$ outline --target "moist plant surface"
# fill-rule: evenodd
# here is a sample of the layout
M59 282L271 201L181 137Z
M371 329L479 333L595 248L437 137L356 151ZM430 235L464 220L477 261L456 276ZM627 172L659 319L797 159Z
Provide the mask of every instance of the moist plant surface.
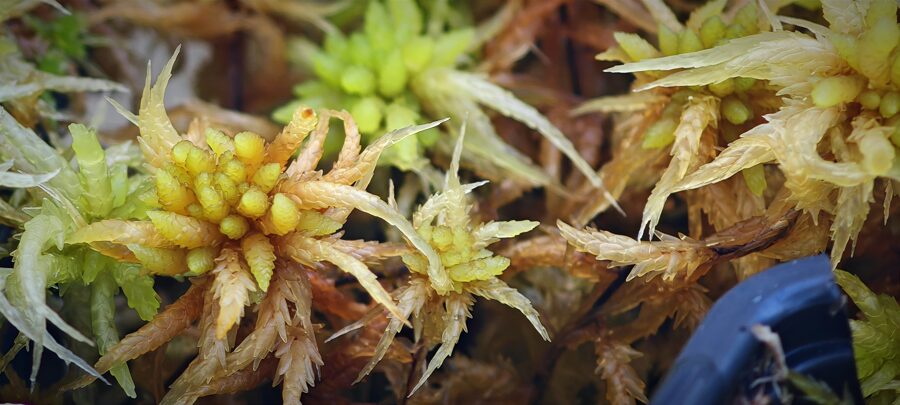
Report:
M892 199L900 190L900 29L895 0L708 1L614 0L414 1L64 1L0 0L0 403L164 403L645 403L714 301L737 283L782 262L822 253L830 255L836 281L847 294L858 378L868 404L900 402L899 224ZM774 393L748 389L733 402L801 401L844 404L849 393L780 365ZM779 337L764 324L753 328L765 352L783 359Z

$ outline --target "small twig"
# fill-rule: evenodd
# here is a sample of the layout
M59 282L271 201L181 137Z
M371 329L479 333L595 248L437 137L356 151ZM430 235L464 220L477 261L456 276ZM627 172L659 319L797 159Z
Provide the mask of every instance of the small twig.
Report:
M21 350L27 346L29 339L23 334L19 333L15 339L13 345L8 352L4 354L0 360L0 370L5 370L9 364Z
M417 350L412 360L410 369L407 380L405 391L403 395L399 398L398 405L405 405L407 402L411 391L415 383L415 377L417 368L419 363L424 356L426 354L424 350L424 346L420 346Z

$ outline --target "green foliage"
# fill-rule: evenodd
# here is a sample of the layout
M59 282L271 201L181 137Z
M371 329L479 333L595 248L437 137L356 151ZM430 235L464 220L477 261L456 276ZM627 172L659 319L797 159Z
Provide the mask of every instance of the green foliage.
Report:
M362 133L370 139L377 133L398 129L389 125L393 121L388 106L398 105L413 113L417 122L423 121L421 107L410 93L408 82L410 76L430 67L441 66L452 66L459 55L466 51L471 40L471 34L461 37L458 32L449 32L434 38L423 33L423 14L414 0L387 1L371 1L366 10L362 30L346 35L339 32L328 32L321 48L297 39L293 49L302 54L300 59L309 66L321 81L311 81L298 85L294 90L299 100L276 111L273 115L278 122L287 123L297 104L301 104L319 108L337 108L341 106L357 106L350 108L360 113L354 115ZM442 50L440 61L432 57L436 50Z
M300 105L331 108L349 107L365 140L370 142L383 133L417 122L448 117L458 121L469 120L471 134L467 140L464 162L484 176L496 180L511 179L522 187L558 186L557 182L532 163L529 158L509 146L499 137L482 106L519 121L536 130L573 161L577 169L589 179L594 187L603 188L602 183L594 171L581 157L567 137L537 111L483 76L463 72L480 44L475 32L483 28L447 22L455 15L444 3L437 2L427 11L413 0L375 0L368 3L361 29L352 33L328 32L321 47L304 40L294 40L288 54L308 67L318 77L293 88L298 100L281 107L272 114L276 121L287 123L292 112ZM436 146L446 156L453 143L434 128L410 138L386 151L381 162L404 170L413 170L432 180L430 165L423 155Z
M50 63L50 59L56 58L49 52L47 66L36 66L26 60L19 50L15 42L5 36L0 36L0 100L6 108L28 113L35 116L46 116L55 111L56 106L47 98L39 97L46 92L51 91L59 93L71 93L101 91L125 91L125 86L107 80L67 75L69 69L62 69L56 62Z
M510 265L510 260L487 249L490 244L528 232L539 224L534 221L502 221L478 223L470 216L474 203L467 194L485 182L461 184L457 173L465 132L464 125L454 150L450 167L445 177L443 190L429 197L413 216L413 225L416 231L436 252L443 266L437 269L428 266L428 258L420 253L412 253L401 256L412 275L410 283L394 291L401 312L400 317L392 314L388 325L375 350L375 354L359 375L358 380L367 375L384 356L406 319L411 317L417 342L424 336L423 346L429 349L440 344L421 377L411 392L418 390L452 353L461 335L466 329L466 321L470 316L475 297L493 300L520 311L544 340L550 341L549 334L542 324L529 299L497 277ZM357 327L352 325L336 333L335 337Z
M113 203L122 199L112 194L112 185L110 177L110 173L105 154L94 132L79 124L73 124L69 126L72 137L72 148L79 165L79 179L84 191L83 198L83 205L87 207L87 212L96 217L105 217L113 207ZM118 193L126 191L120 187Z
M87 55L87 48L86 43L89 39L87 32L87 26L84 20L80 15L72 14L67 14L54 17L47 21L31 16L24 16L23 19L29 27L33 29L39 38L46 42L47 47L46 51L37 56L36 64L39 69L49 73L61 75L69 71L73 63L83 62Z
M68 75L90 66L86 20L74 14L46 20L26 16L0 43L0 182L0 222L17 230L0 251L14 258L14 268L0 270L0 315L22 334L0 362L4 366L32 340L32 388L44 348L89 374L65 387L83 386L109 372L128 397L138 394L127 363L172 342L166 355L196 356L169 388L161 403L191 403L203 396L244 390L266 379L281 385L285 403L295 403L321 378L313 399L327 401L366 362L359 379L381 362L396 394L417 393L416 402L451 402L466 390L519 390L532 401L543 388L555 398L646 402L644 378L664 370L673 342L683 341L681 325L697 325L710 304L732 281L727 277L698 279L730 263L740 277L779 261L825 249L830 225L835 263L863 227L874 196L895 194L900 178L900 31L895 0L823 0L822 9L828 27L791 17L776 17L776 3L708 1L681 23L662 0L642 1L647 16L634 16L642 29L658 27L655 40L639 33L614 33L617 45L599 57L627 63L610 71L635 73L635 93L594 101L577 110L620 114L603 128L596 156L613 158L602 174L618 195L653 186L640 228L661 239L646 242L600 230L583 231L562 222L524 238L539 222L510 219L492 203L540 185L567 198L531 193L514 207L540 211L533 216L548 222L574 214L579 228L592 219L579 208L603 197L615 207L598 174L549 118L477 70L480 47L504 24L532 21L515 35L544 23L542 2L511 1L481 27L472 22L488 8L442 0L372 0L354 3L331 23L311 16L326 33L321 44L292 40L287 57L305 66L315 77L293 88L296 99L272 114L287 125L274 139L247 131L200 117L184 134L167 115L164 92L175 67L173 56L153 86L148 78L136 115L113 103L140 131L139 144L103 145L96 131L76 123L58 135L53 93L121 89L115 83ZM863 313L852 325L859 373L868 401L896 404L900 391L900 307L892 297L875 295L853 275L838 271L835 276ZM551 175L501 138L491 113L524 123L571 159L571 166L546 159ZM270 0L248 0L237 23L241 30L280 29L285 20ZM462 341L467 355L513 356L508 371L482 360L446 362L450 371L430 377L451 357L474 312L479 336ZM835 405L849 402L818 381L785 371L786 380L809 401ZM669 194L696 189L678 207L677 225L686 222L689 235L670 236L655 232ZM370 184L388 183L373 170L379 163L416 172L425 182L408 175L386 201L365 191ZM389 243L343 239L358 232L354 209L386 220ZM161 312L153 275L190 278L191 288ZM519 311L537 334L515 327L489 304L472 311L479 297ZM475 190L486 182L461 183L458 166L467 165L477 176L505 182L477 200ZM0 0L0 19L18 15L41 1ZM47 51L28 61L18 50L20 29ZM122 339L116 324L133 310L147 324ZM555 176L575 170L584 175L584 186L566 190ZM164 15L150 24L162 31L183 28L184 21ZM450 156L446 178L431 166L430 154ZM462 124L443 128L415 123L446 116ZM322 337L354 333L318 352ZM331 117L344 121L344 134L328 132ZM45 136L71 139L71 148L43 142ZM222 4L199 2L183 10L215 10ZM623 285L613 281L621 266L632 268ZM353 26L354 8L361 18L353 31L342 32L329 25ZM393 339L408 326L413 346ZM113 1L101 10L134 11ZM320 170L320 158L331 154L330 170ZM555 338L548 351L533 342ZM185 351L178 339L197 340ZM801 5L816 10L818 0L807 0ZM582 367L595 358L595 373ZM440 191L418 200L429 187Z
M854 353L864 396L884 395L892 393L894 400L900 398L900 332L900 305L893 297L886 295L876 295L856 276L845 271L835 270L835 277L838 283L861 311L863 319L851 321L854 344ZM879 393L882 391L891 391L888 393Z
M160 305L159 298L153 288L153 277L143 273L139 265L114 260L92 250L84 250L82 254L84 258L79 267L84 270L81 274L81 281L86 285L92 285L96 279L104 274L111 274L117 286L121 288L127 300L128 306L135 310L142 320L148 321L155 316Z
M153 288L153 277L143 273L137 265L110 259L84 246L63 244L67 237L89 223L118 216L129 217L146 211L146 203L136 195L144 193L145 175L128 176L127 163L110 163L93 130L74 124L69 127L73 142L68 155L73 155L78 165L77 171L70 166L64 155L45 143L29 129L23 127L0 107L1 157L9 160L0 176L0 186L26 189L31 197L19 205L8 207L26 218L14 257L15 264L1 292L10 303L2 309L4 316L35 343L32 377L33 382L40 364L40 355L44 346L56 352L63 360L77 364L96 376L96 371L58 343L48 334L46 323L50 322L75 339L84 342L91 342L77 330L63 321L46 303L47 291L53 289L63 291L72 283L91 286L91 321L97 348L100 354L117 342L120 337L114 326L115 311L115 296L121 287L129 306L135 309L142 319L149 320L156 314L160 302ZM134 386L125 365L111 371L129 396L134 396ZM25 172L50 172L45 174L8 173L9 168ZM127 147L117 147L113 151L128 155Z
M805 400L818 405L847 405L854 404L849 391L844 391L844 397L840 397L832 391L828 385L809 376L795 372L789 371L787 377L790 384L800 392Z
M119 341L119 335L115 325L115 295L118 289L116 282L107 270L100 273L92 284L91 307L92 328L100 356ZM111 373L129 397L136 398L135 388L127 364L120 364L110 369Z

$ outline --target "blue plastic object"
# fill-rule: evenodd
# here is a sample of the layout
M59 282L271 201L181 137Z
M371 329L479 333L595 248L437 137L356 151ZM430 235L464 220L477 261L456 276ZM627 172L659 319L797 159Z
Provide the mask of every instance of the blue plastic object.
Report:
M721 297L714 305L678 357L666 378L654 394L650 404L723 404L734 403L737 396L752 393L751 385L759 376L759 366L767 351L750 330L753 325L762 324L770 327L780 337L788 366L792 370L825 382L838 394L848 391L849 396L861 405L862 399L853 356L851 334L845 308L845 300L833 277L829 260L821 255L781 264L745 280Z

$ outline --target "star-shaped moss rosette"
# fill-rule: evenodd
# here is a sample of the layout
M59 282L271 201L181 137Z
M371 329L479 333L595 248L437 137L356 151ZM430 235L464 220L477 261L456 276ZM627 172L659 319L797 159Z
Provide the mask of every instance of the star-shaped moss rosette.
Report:
M356 125L347 112L298 108L289 124L270 142L251 132L239 132L232 137L196 121L184 135L175 131L164 109L163 98L175 59L174 55L151 88L148 80L137 116L115 106L140 129L140 144L154 183L154 207L147 212L148 221L110 219L86 225L67 238L68 244L89 244L92 248L119 261L140 263L151 274L194 277L195 296L202 300L200 354L172 386L162 403L192 402L211 379L235 373L274 352L284 366L278 368L278 378L285 378L284 399L294 399L312 380L312 374L297 373L295 367L313 368L319 363L309 311L309 292L300 293L306 280L291 269L298 264L312 268L327 262L354 276L375 301L399 318L402 313L368 267L354 254L359 244L334 236L355 208L381 218L397 228L424 256L436 290L447 291L452 285L436 252L395 209L366 190L381 151L406 137L435 126L441 122L399 129L383 136L361 152ZM297 314L279 318L281 323L257 322L256 331L279 331L280 340L269 333L264 345L255 339L246 343L255 348L249 352L238 346L233 356L229 354L234 333L246 307L258 299L266 303L270 294L279 294L270 305L280 308L290 301ZM170 337L179 330L158 331L170 318L161 314L159 323L154 321L132 335L147 339L138 346L117 347L97 364L100 373L164 343L155 333ZM332 116L343 120L346 139L336 161L327 174L317 169ZM299 157L290 160L299 148ZM278 291L270 290L276 282Z
M484 177L495 180L511 180L521 187L553 186L558 192L562 190L548 174L531 162L529 158L500 139L483 106L523 123L537 131L568 157L594 188L602 189L603 185L595 171L576 151L571 141L542 114L484 76L467 70L469 55L478 49L497 27L509 10L504 10L480 27L451 25L447 20L450 8L433 7L426 12L413 0L369 1L362 28L353 33L328 32L321 48L305 40L295 40L289 51L299 61L310 68L317 78L294 87L298 100L275 112L275 119L286 122L294 108L301 104L328 107L348 105L366 139L371 140L379 133L410 125L427 117L449 117L457 121L468 120L471 133L466 140L463 162ZM453 146L452 138L442 135L435 129L404 140L385 152L385 162L402 169L430 173L424 151L436 145L448 156Z
M410 394L414 393L451 354L460 336L466 329L465 325L476 297L494 300L520 311L546 341L550 336L540 322L539 315L526 297L498 278L511 263L508 258L495 254L486 247L502 239L510 238L529 231L539 224L534 221L494 221L486 223L473 223L470 213L474 205L467 194L484 183L460 184L457 174L463 139L460 139L453 153L453 158L445 179L443 191L432 195L413 215L413 227L437 251L452 285L450 289L442 291L434 287L434 281L428 267L428 258L418 253L405 254L402 259L411 272L409 283L393 292L402 315L389 314L389 323L368 365L359 373L358 381L370 373L387 352L396 335L401 330L406 319L412 316L412 323L417 343L427 351L440 344L422 376ZM379 314L372 311L366 318L337 332L332 339L359 328ZM460 132L461 137L465 137L465 125Z
M69 125L72 147L62 153L44 142L38 135L23 126L4 109L0 107L0 156L6 162L0 165L0 186L16 189L10 202L0 202L0 218L4 224L20 231L13 256L14 267L3 272L0 312L21 334L34 342L31 381L35 382L44 346L66 362L75 364L95 376L100 376L82 357L102 355L119 340L115 320L116 296L120 288L126 297L128 305L136 310L141 319L148 320L154 316L159 306L152 277L143 273L138 265L111 260L84 246L65 246L64 240L89 224L113 218L133 218L143 216L147 208L144 197L149 184L147 176L139 172L140 159L135 159L137 147L129 142L103 150L94 131L78 124ZM59 328L74 341L96 345L96 349L83 351L62 345L48 332L47 322ZM135 397L135 388L126 364L113 368L111 372L127 395ZM65 303L86 302L90 307L60 315L49 307L48 293ZM73 169L66 156L72 156L79 167Z
M796 18L769 16L773 31L731 40L707 50L626 64L609 69L615 72L674 71L637 89L701 87L744 76L758 80L777 91L780 102L778 110L728 144L712 161L693 170L670 186L671 192L697 189L724 181L739 172L762 165L776 164L793 206L817 219L822 212L831 223L832 263L837 265L849 242L855 239L868 215L877 181L886 188L885 207L889 204L895 182L900 179L896 148L900 142L900 58L896 51L900 38L896 1L880 0L850 5L842 1L823 1L822 8L830 28ZM810 33L785 30L783 23L802 28Z
M763 83L751 77L739 76L702 86L644 89L645 85L668 75L667 70L636 71L634 87L640 90L631 94L610 96L588 101L572 111L575 115L595 112L618 113L616 131L620 138L613 160L604 166L600 173L613 195L618 198L633 177L639 177L649 164L664 158L665 151L671 156L668 165L659 177L644 208L641 235L647 230L652 235L661 215L665 200L671 193L674 184L711 158L708 151L719 145L726 145L747 129L765 113L773 111L779 104L774 92ZM672 11L661 2L647 2L658 25L656 47L637 34L620 32L613 34L618 45L598 55L597 60L629 63L673 55L688 54L721 45L731 40L771 30L765 9L761 11L755 2L737 3L734 9L725 10L726 0L713 0L693 11L685 23L679 22ZM743 171L746 184L755 195L760 196L767 185L761 165ZM604 199L598 198L576 212L576 222L585 223L610 206Z

